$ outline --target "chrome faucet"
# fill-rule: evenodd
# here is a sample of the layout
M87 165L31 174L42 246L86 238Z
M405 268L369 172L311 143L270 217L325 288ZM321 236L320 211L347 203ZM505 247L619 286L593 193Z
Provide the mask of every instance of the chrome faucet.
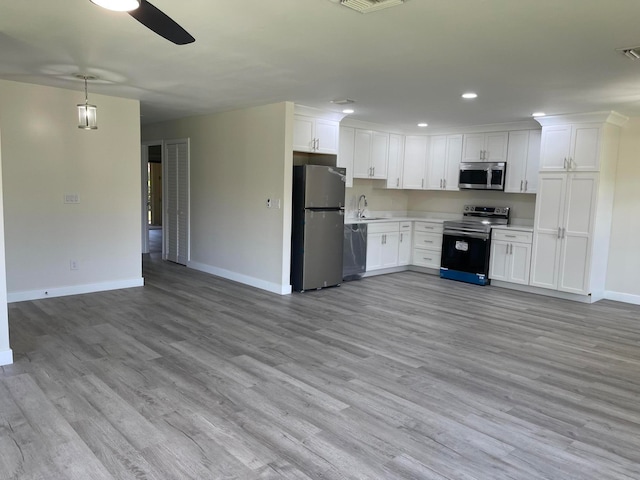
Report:
M365 194L361 194L358 200L357 207L357 215L358 219L363 218L364 210L368 205ZM364 200L364 206L361 210L360 205L362 200Z

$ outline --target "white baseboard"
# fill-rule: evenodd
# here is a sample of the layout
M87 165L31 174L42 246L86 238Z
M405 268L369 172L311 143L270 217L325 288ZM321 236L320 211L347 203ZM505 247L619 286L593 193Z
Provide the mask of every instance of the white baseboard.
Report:
M0 351L0 366L7 365L9 365L13 363L13 353L11 349L4 351Z
M640 305L640 295L629 294L617 292L609 291L605 291L604 296L605 299L627 303L638 305Z
M250 286L267 291L281 295L291 294L292 290L292 285L282 285L242 274L224 269L197 262L189 261L187 267L210 274Z
M65 296L82 294L121 289L136 287L140 287L144 285L144 277L132 279L115 281L90 284L84 284L78 285L28 291L12 292L7 292L7 302L10 303Z

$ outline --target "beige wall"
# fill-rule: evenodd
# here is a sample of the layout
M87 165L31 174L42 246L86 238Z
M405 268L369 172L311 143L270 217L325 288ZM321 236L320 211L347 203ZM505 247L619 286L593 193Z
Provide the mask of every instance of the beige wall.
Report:
M190 266L201 270L279 293L289 293L291 207L293 104L286 102L212 115L200 116L146 126L143 130L143 139L148 140L190 138L191 184ZM267 197L280 202L281 208L266 209Z
M77 128L76 104L84 100L82 92L0 80L0 127L2 138L2 162L7 278L9 301L141 285L140 204L140 152L139 101L90 94L90 100L97 105L99 130L85 131ZM80 204L63 204L63 197L67 193L79 194ZM70 260L76 260L79 268L73 272L70 268Z
M640 118L636 117L631 119L622 130L617 171L607 278L606 287L608 297L626 301L640 302L640 214L638 210L640 206Z

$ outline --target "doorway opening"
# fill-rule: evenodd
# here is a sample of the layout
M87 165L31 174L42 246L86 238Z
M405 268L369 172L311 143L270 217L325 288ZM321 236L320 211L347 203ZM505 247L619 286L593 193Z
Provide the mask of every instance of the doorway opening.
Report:
M149 253L162 255L163 233L163 186L162 145L150 145L148 148L147 171L147 213L146 217L149 235Z

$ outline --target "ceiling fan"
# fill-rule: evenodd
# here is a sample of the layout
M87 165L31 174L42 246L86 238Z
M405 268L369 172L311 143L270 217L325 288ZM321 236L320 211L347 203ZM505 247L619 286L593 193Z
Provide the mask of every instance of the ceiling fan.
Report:
M195 38L171 18L149 2L145 0L89 0L93 3L106 9L118 11L125 11L134 18L151 30L168 40L178 45L183 45L195 42Z

